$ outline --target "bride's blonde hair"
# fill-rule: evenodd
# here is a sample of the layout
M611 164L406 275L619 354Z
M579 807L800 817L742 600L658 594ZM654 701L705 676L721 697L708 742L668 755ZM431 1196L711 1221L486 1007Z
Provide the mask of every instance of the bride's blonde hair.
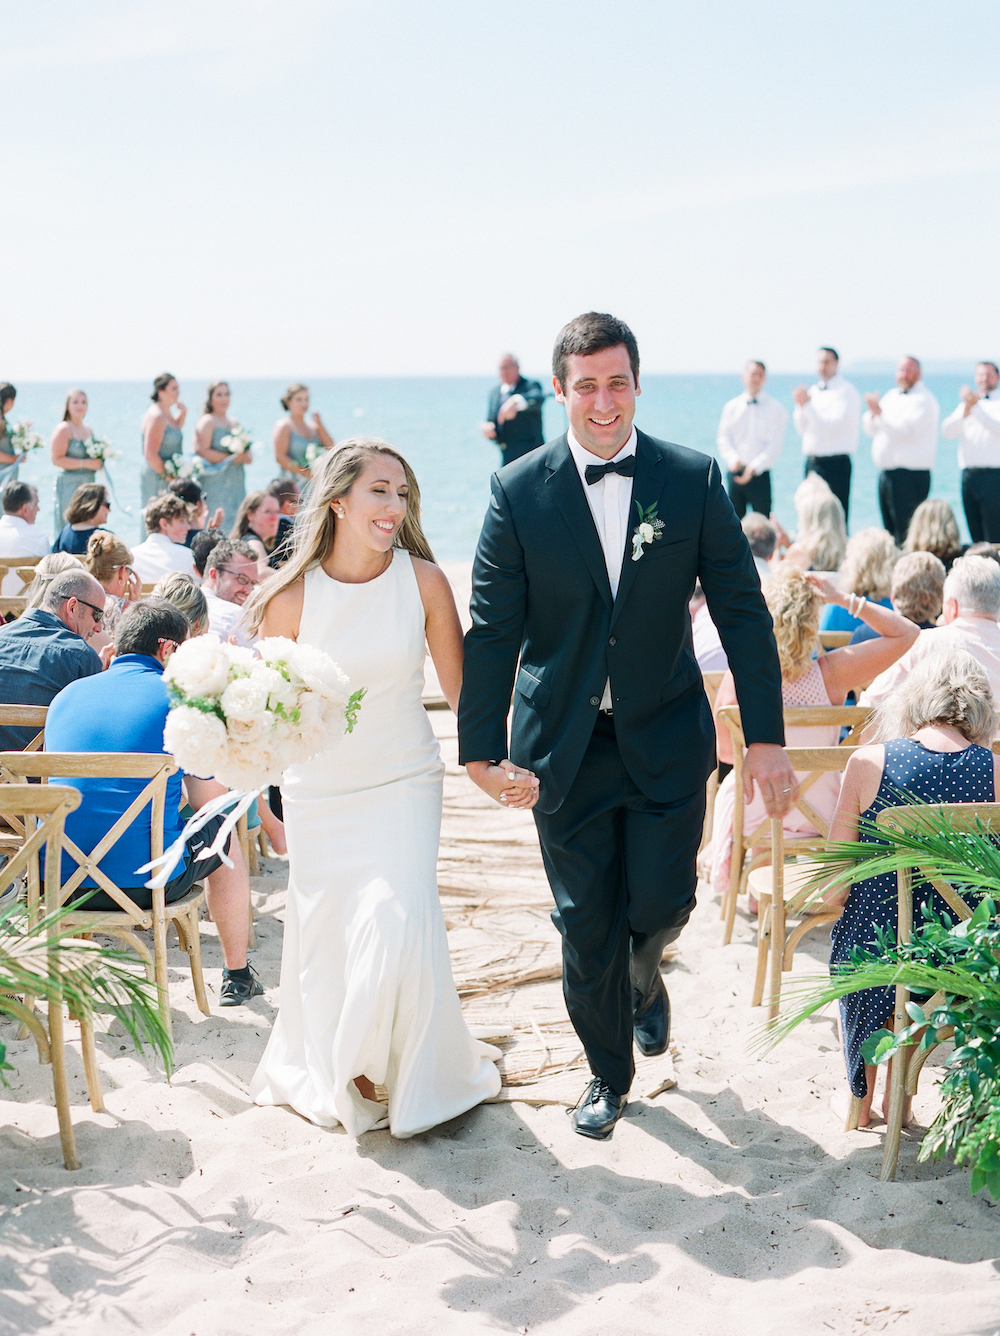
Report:
M314 464L308 496L295 524L293 554L287 564L261 584L248 602L242 623L254 634L260 626L268 603L275 595L293 584L326 559L333 545L336 521L331 505L334 500L347 494L373 455L388 455L397 461L403 469L408 489L406 513L393 545L432 563L435 559L420 524L420 492L414 473L402 455L386 442L377 438L355 437L348 438Z

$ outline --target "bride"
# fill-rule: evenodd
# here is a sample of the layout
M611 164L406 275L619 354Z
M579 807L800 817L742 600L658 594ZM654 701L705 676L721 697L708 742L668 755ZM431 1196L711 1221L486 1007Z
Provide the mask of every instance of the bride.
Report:
M264 636L285 636L323 649L342 667L354 689L367 688L356 727L329 751L285 773L282 789L290 868L280 985L280 1010L250 1091L257 1104L286 1104L321 1127L340 1123L353 1136L387 1125L398 1138L415 1135L460 1114L499 1091L498 1050L473 1039L466 1028L453 980L436 878L444 767L421 698L426 642L448 703L456 711L462 676L462 633L451 589L421 530L417 481L404 459L383 441L355 437L328 454L316 465L308 502L297 523L295 556L256 594L248 619ZM505 805L528 808L537 800L537 780L504 760ZM374 1099L376 1084L388 1089L388 1110Z

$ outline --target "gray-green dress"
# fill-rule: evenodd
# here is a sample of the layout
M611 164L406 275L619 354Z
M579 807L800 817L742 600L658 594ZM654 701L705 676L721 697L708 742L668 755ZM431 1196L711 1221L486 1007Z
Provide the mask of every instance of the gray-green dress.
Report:
M216 464L206 462L204 471L198 480L204 492L210 518L218 507L222 508L225 516L223 530L227 535L235 522L239 507L246 494L245 465L226 460ZM228 427L216 427L212 433L211 449L221 451L221 439L230 432Z
M15 463L9 464L0 461L0 485L4 485L8 482L18 481L19 464ZM13 443L13 435L9 425L0 439L0 452L9 455L16 455Z
M166 489L169 480L151 468L144 458L141 476L141 502L143 507L154 497ZM161 460L166 461L182 454L183 432L172 423L165 427L158 453Z
M54 514L54 532L57 536L66 523L64 513L77 489L82 485L96 481L96 471L88 470L69 470L59 467L55 483ZM84 440L70 439L66 453L67 457L75 459L87 459L87 445L92 436Z

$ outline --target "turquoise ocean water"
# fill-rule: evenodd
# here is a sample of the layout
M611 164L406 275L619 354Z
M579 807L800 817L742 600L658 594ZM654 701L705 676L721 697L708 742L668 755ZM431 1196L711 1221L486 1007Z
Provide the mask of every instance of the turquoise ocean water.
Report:
M440 560L466 560L472 557L488 497L489 477L498 464L499 452L478 433L492 381L486 377L328 379L310 381L312 402L337 440L359 434L382 436L404 453L416 471L422 494L425 530ZM721 405L742 390L736 375L644 376L636 421L645 432L713 454ZM143 536L138 494L141 455L139 423L148 403L149 387L145 382L96 382L84 386L91 402L88 420L97 435L107 437L123 457L110 466L119 504L108 523L129 542ZM231 380L233 416L250 429L257 443L254 462L248 469L248 490L265 485L276 473L270 430L282 412L279 402L284 380ZM30 419L46 439L61 417L67 386L61 383L20 383L12 420ZM863 435L854 461L850 530L879 523L876 471L871 462L869 437ZM793 493L804 471L799 441L790 421L784 449L773 473L776 512L788 529L794 528ZM966 539L954 442L941 441L932 483L932 494L952 503ZM50 531L55 471L44 452L22 467L22 477L37 484L43 504L39 520ZM942 418L954 409L962 376L928 375L925 381L941 402ZM184 452L192 452L193 429L204 401L204 385L182 381L182 397L189 409ZM793 387L807 377L774 375L767 389L791 410ZM557 436L566 426L562 407L549 398L544 407L546 438ZM848 374L860 391L882 392L892 384L891 377Z

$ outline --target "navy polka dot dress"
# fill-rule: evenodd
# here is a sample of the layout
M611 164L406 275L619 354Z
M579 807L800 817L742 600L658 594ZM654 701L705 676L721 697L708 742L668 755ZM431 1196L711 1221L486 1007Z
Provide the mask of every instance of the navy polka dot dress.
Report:
M994 802L994 768L991 750L974 745L957 752L932 752L913 739L896 739L885 743L885 764L878 794L862 817L873 821L882 809L899 805L898 789L929 803ZM875 927L897 929L897 887L895 873L856 882L852 887L843 914L832 926L831 966L848 960L853 947L871 948L876 945ZM840 1006L846 1066L853 1095L862 1099L867 1092L861 1047L867 1036L885 1027L894 1007L894 988L887 987L865 990L841 999ZM935 912L951 912L938 894L925 885ZM927 893L914 903L914 924L921 922L920 904L927 902ZM859 832L860 842L877 842L870 832Z

